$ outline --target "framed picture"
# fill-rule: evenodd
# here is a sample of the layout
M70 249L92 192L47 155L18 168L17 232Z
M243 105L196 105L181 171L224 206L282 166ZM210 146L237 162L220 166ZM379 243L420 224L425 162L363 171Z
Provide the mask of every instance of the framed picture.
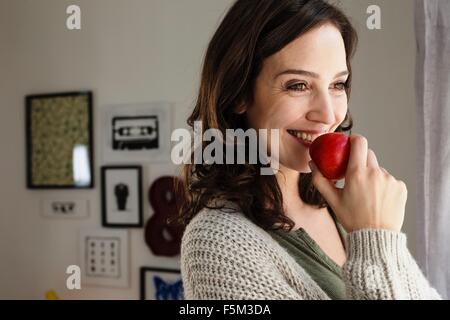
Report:
M141 267L140 272L140 296L141 300L184 300L183 295L183 289L180 271L181 270L147 267Z
M81 280L84 285L91 286L120 287L123 288L129 287L129 259L128 230L112 230L91 228L81 229L79 233L79 265L81 268Z
M85 199L69 197L64 197L55 199L54 197L50 198L45 197L47 198L41 199L41 215L46 218L65 218L69 219L73 218L80 219L87 218L89 215L89 201Z
M46 189L69 188L93 188L94 184L93 165L92 101L92 94L89 90L85 92L70 92L50 94L29 95L25 97L26 111L26 141L27 187L31 189L37 188Z
M101 108L102 120L101 134L102 138L103 158L101 162L111 164L128 162L147 163L165 163L170 162L170 155L171 143L170 136L172 128L172 104L168 102L158 101L146 103L106 106Z
M102 200L102 225L106 227L143 227L142 197L142 166L104 166L101 168Z

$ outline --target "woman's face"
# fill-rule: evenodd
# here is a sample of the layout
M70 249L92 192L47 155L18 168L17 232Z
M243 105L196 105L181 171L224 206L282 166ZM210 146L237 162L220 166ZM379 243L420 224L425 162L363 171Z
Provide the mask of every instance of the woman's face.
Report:
M307 163L310 159L308 147L302 144L297 137L290 133L291 130L304 131L317 131L321 133L313 134L312 139L323 133L332 132L343 122L347 111L347 96L345 90L345 83L348 77L345 47L342 37L338 29L332 23L327 23L310 31L293 41L284 48L264 61L261 71L256 80L253 104L245 108L248 125L255 129L279 129L279 157L280 169L284 167L301 172L311 172Z

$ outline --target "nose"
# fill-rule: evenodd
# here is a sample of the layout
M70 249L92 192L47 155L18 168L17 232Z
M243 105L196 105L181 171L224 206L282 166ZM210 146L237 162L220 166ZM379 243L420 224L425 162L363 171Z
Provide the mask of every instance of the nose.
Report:
M319 122L330 125L335 122L335 111L333 107L333 103L332 98L329 94L321 92L323 93L317 93L311 101L309 109L307 113L306 118L311 121Z

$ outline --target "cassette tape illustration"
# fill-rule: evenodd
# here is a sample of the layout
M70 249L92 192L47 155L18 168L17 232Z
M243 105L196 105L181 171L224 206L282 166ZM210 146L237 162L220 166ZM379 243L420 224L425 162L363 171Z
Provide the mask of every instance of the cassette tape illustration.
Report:
M159 148L159 137L158 116L121 116L112 118L112 145L114 150L123 150L127 149L130 150L153 149Z

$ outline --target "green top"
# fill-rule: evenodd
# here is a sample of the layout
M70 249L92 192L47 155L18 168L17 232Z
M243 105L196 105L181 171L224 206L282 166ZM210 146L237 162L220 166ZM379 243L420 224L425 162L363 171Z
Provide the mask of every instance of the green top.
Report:
M345 285L342 278L342 268L338 265L329 257L325 253L303 228L289 232L281 230L276 230L268 231L271 235L297 262L311 277L331 299L346 299L345 290ZM340 237L345 246L346 233L343 227L337 221L334 215L332 215L338 229Z

